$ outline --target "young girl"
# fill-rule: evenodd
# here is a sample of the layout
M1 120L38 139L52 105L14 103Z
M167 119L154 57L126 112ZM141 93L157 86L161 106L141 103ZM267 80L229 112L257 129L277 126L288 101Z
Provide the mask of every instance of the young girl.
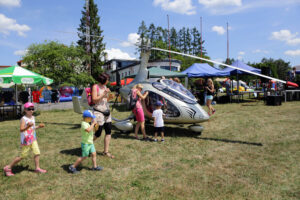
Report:
M215 109L212 107L211 103L213 99L213 95L215 90L214 87L214 85L212 79L209 78L207 81L207 85L209 86L206 87L207 91L206 103L208 108L209 109L208 114L211 115L210 113L211 111L213 115L215 113Z
M136 139L140 139L138 137L138 133L140 126L143 136L143 140L148 140L148 138L145 131L145 123L144 114L141 102L141 100L145 100L148 94L148 92L145 92L143 95L141 92L143 88L143 85L139 84L137 84L132 88L132 92L133 98L136 98L137 95L139 97L135 107L133 110L134 115L135 114L137 122L135 129L135 135Z
M45 124L40 124L36 128L35 123L35 119L33 115L34 109L34 104L29 102L28 102L24 104L24 107L25 115L21 118L20 122L21 142L21 151L20 156L17 156L12 162L12 163L4 167L4 172L6 176L15 176L12 172L12 167L18 163L24 158L27 157L29 151L32 150L34 155L35 167L35 172L38 173L46 173L47 171L43 169L40 168L39 163L40 150L39 149L36 137L36 133L35 130L39 128L43 128Z

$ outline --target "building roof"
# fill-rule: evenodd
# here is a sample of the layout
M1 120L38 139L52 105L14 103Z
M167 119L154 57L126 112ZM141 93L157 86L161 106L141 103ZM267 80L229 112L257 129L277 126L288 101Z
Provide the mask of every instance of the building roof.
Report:
M170 78L168 77L183 77L187 76L187 75L180 72L178 72L162 69L157 67L153 67L148 69L150 77L151 78L161 78L162 76ZM126 78L132 78L136 76L136 74L132 74L134 75L127 76Z

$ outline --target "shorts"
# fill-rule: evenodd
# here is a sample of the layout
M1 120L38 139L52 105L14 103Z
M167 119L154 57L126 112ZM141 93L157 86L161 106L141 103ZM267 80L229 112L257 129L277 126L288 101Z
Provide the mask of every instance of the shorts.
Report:
M28 153L31 149L33 153L36 157L36 155L40 155L40 152L38 144L36 140L34 141L33 142L33 143L29 145L25 145L21 146L21 150L20 157L22 158L26 158L28 155Z
M97 137L100 137L102 132L103 126L105 130L105 134L107 135L111 135L112 123L110 122L106 123L104 123L104 125L98 127L98 129L95 133L94 135Z
M144 122L145 121L144 117L144 113L143 108L137 108L133 109L133 112L136 118L137 122Z
M212 95L208 95L205 97L209 100L213 100L213 96Z
M159 133L164 132L164 127L155 127L155 132Z
M91 153L96 152L94 144L87 144L81 143L82 155L82 157L88 157Z

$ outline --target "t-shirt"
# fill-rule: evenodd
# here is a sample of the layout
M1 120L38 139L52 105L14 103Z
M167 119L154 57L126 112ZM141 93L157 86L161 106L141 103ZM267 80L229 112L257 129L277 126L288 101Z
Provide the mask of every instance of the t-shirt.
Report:
M90 127L90 124L84 121L82 121L81 126L82 139L82 143L87 144L93 144L93 136L94 132L93 129L89 132L86 131L86 129Z
M25 116L22 117L20 122L25 121L25 126L26 128L29 122L33 123L33 126L32 126L26 130L20 133L21 137L21 145L30 145L36 140L35 123L35 119L33 115L31 118L29 118Z
M155 117L155 122L156 126L154 127L162 127L164 126L163 115L163 111L161 109L157 109L153 112L152 117Z

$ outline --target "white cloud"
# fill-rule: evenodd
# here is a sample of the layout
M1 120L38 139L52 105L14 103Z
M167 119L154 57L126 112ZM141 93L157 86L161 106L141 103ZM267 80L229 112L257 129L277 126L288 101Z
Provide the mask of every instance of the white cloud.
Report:
M20 6L21 2L21 0L0 0L0 6L13 7L15 7Z
M217 7L234 6L241 6L242 4L242 0L198 0L199 4L201 4L205 6L206 7Z
M154 0L153 4L156 6L160 6L164 9L162 10L170 11L181 14L191 15L196 14L196 13L195 9L197 8L192 5L192 0L172 0L174 1L168 0Z
M105 50L105 51L107 54L108 55L107 59L109 60L114 59L124 59L133 60L137 58L134 58L130 57L130 55L128 53L124 52L123 53L120 49L112 48L110 49Z
M237 54L241 55L245 55L245 52L241 51Z
M270 52L266 50L257 49L251 52L254 53L260 53L267 54Z
M300 56L300 49L296 50L289 50L284 52L285 55L294 56Z
M14 52L14 55L23 56L26 54L27 50L18 50Z
M223 35L225 33L225 29L221 26L213 26L212 29L212 31L216 32L220 35Z
M291 45L295 45L300 44L300 37L295 37L299 34L297 33L293 34L289 31L291 30L281 30L277 32L272 32L270 39L275 40L283 41L287 43L285 44Z
M16 31L20 36L25 36L25 33L23 33L32 29L29 27L30 26L17 24L16 20L14 19L9 18L2 14L0 14L0 33L2 33L6 35L10 35L8 34L12 31Z
M136 33L130 33L128 36L128 37L127 41L121 43L121 46L126 47L133 46L137 44L138 44L140 36Z
M263 8L276 7L283 8L287 6L293 6L298 4L299 5L300 4L300 0L287 0L283 1L267 0L255 0L247 1L243 3L242 0L198 0L199 4L203 5L204 6L204 10L209 12L214 15L227 15L237 13L244 12L248 10L254 10L259 8Z

